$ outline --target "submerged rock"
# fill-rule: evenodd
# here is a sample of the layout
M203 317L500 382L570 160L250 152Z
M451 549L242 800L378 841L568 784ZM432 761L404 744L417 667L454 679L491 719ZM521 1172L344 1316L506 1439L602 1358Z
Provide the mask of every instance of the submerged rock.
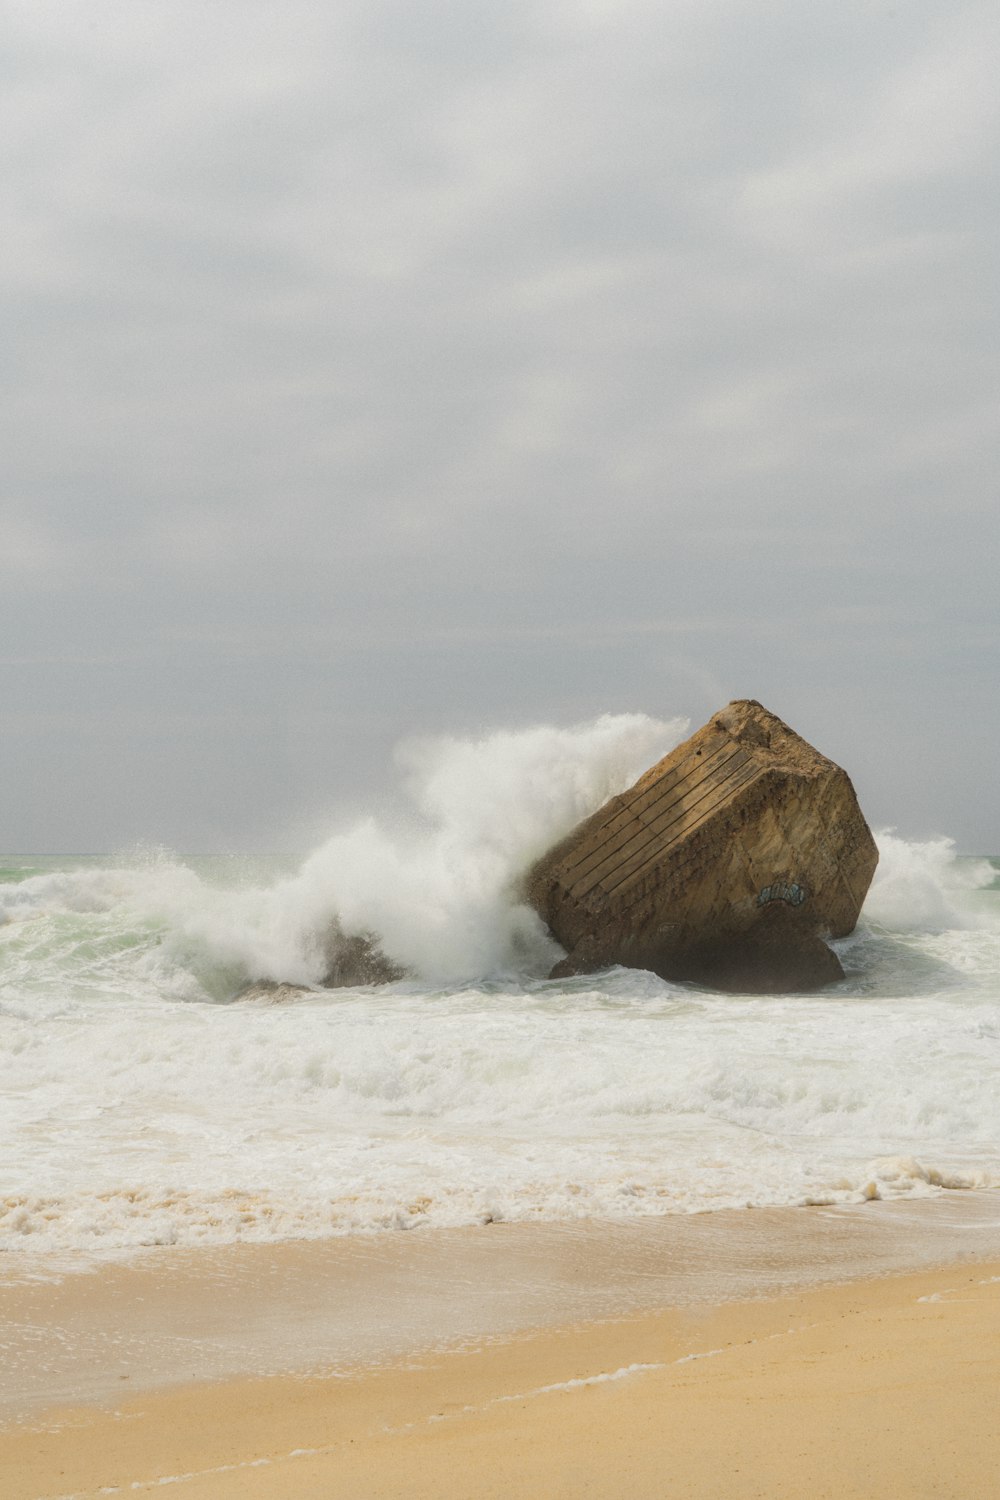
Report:
M319 993L324 989L356 987L394 982L408 976L407 972L388 958L382 951L374 934L345 934L337 923L328 932L325 947L327 972L316 987L269 979L250 981L234 996L234 1000L270 1004L281 1004Z
M338 926L330 935L327 946L328 970L321 983L326 988L336 988L391 983L406 978L406 970L391 961L380 948L375 934L345 934Z
M611 800L538 861L526 879L526 897L568 953L552 976L589 972L613 964L649 969L670 980L691 980L731 992L774 993L816 989L844 974L838 958L823 940L853 931L879 856L848 775L753 699L733 702L643 776L630 790Z
M311 989L306 986L281 981L260 980L248 982L234 997L235 1001L246 1001L264 1004L282 1004L312 993Z

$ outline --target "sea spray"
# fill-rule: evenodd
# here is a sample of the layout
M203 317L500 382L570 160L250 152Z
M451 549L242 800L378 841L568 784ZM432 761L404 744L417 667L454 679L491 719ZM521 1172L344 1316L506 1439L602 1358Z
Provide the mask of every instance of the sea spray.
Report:
M898 931L912 931L957 928L979 925L992 919L988 909L974 907L968 899L970 893L991 885L995 872L987 859L957 859L954 840L944 837L923 842L911 842L899 837L894 828L878 829L879 864L864 907L866 922Z
M469 740L450 738L407 742L398 755L421 826L407 837L370 821L332 839L308 859L293 885L296 905L310 912L309 925L317 929L332 904L346 931L373 931L390 959L425 979L445 981L511 972L544 974L559 953L534 912L518 901L517 882L532 862L583 818L628 786L682 737L687 721L660 722L641 715L618 715L571 729L541 727Z
M226 998L248 979L318 984L330 966L329 945L336 923L347 933L373 933L390 960L421 979L445 982L514 973L543 976L560 953L534 912L519 902L517 883L529 864L584 817L629 785L683 736L687 722L631 714L603 716L590 724L497 732L474 739L442 738L405 741L397 753L414 816L404 827L389 827L369 818L332 837L306 859L298 873L269 885L219 890L161 851L142 851L125 867L51 874L10 887L7 910L23 915L51 908L94 913L118 908L157 928L163 946L159 961L200 973L211 997Z

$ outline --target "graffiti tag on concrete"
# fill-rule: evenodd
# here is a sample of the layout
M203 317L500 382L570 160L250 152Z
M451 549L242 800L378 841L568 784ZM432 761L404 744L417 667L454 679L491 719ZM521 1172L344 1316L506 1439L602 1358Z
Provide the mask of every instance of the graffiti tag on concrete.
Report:
M762 906L776 900L782 900L794 906L799 906L807 899L807 893L804 887L797 883L776 882L761 889L758 898L758 905Z

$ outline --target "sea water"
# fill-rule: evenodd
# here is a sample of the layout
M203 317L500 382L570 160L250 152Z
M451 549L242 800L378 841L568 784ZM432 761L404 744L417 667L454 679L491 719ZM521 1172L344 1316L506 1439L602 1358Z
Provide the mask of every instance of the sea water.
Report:
M158 849L91 857L0 857L0 1249L121 1255L141 1246L256 1241L511 1220L615 1219L757 1205L847 1202L1000 1185L1000 861L957 857L948 839L913 844L890 830L877 833L881 862L857 932L837 945L847 977L819 995L730 996L624 969L552 983L544 977L561 951L518 897L518 877L545 848L677 742L685 726L632 714L583 726L410 744L400 756L412 811L391 825L369 818L336 833L305 860L183 859ZM335 923L377 934L386 953L415 977L383 987L320 990ZM286 1004L239 997L247 981L288 980L307 988Z

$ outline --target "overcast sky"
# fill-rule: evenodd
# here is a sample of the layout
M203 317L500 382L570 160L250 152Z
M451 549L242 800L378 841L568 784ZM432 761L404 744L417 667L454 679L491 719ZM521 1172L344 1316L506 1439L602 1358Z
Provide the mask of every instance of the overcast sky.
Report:
M0 585L1 847L28 851L109 850L142 838L186 851L301 848L393 783L392 745L407 734L584 720L610 709L703 719L733 696L756 696L851 772L869 820L913 836L952 833L965 851L1000 850L998 150L1000 11L964 0L281 0L10 0L0 5L0 263L3 289Z

